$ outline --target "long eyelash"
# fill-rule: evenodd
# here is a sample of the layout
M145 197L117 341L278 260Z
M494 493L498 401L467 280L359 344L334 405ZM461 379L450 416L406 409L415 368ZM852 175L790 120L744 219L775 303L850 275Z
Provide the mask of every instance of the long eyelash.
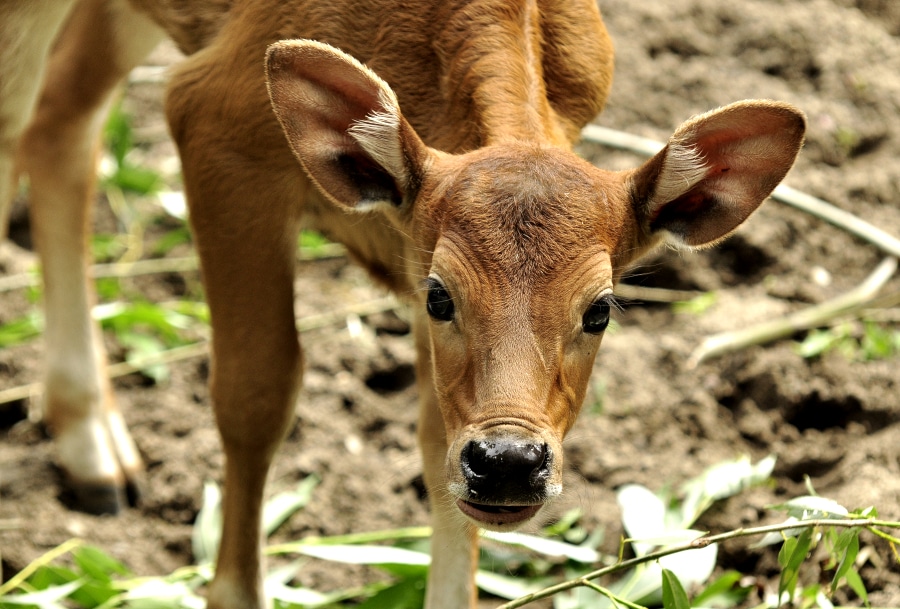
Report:
M603 297L612 310L621 315L624 311L624 304L626 304L626 299L616 296L613 292Z
M438 288L442 288L444 286L438 280L434 278L429 276L421 280L418 287L417 292L428 291L432 289Z

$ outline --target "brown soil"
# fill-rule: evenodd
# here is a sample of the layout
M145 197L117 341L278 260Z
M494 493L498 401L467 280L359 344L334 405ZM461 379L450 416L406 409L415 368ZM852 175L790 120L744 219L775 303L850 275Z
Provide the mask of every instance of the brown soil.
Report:
M697 474L708 466L741 454L778 456L773 485L742 494L714 509L700 525L717 532L776 519L764 506L804 493L806 475L818 492L851 508L875 505L884 517L900 520L900 375L897 358L862 362L834 352L810 360L799 357L791 340L754 348L687 369L684 361L705 335L762 321L842 293L860 282L883 257L874 247L779 203L769 202L732 238L717 249L689 255L662 252L643 264L628 281L654 286L718 291L718 302L703 314L674 313L669 306L633 304L617 316L621 329L607 337L596 364L589 403L567 443L570 473L566 499L554 507L554 514L579 505L588 525L605 530L605 550L614 551L622 529L613 491L625 483L641 483L655 490ZM718 0L600 1L618 51L613 95L598 123L662 140L690 115L743 98L774 98L795 103L809 114L809 135L801 158L786 183L828 200L900 236L900 12L893 0L753 0L729 4ZM162 574L191 561L190 528L199 508L203 481L218 478L222 461L209 407L206 360L196 359L173 365L171 382L161 387L137 374L116 381L118 395L148 468L141 505L117 517L94 517L70 511L47 437L26 416L30 403L0 404L0 543L5 577L71 536L83 537L113 553L141 574ZM322 478L311 505L293 518L278 536L285 539L428 523L415 438L416 398L412 375L413 351L405 323L390 313L365 318L363 338L354 337L341 325L303 335L309 363L295 424L275 468L270 488L281 491L311 473ZM359 270L342 260L302 264L297 278L298 314L305 315L380 296ZM127 104L137 115L142 148L151 163L172 155L159 112L158 85L133 85ZM885 544L863 536L868 558L860 569L876 606L900 606L900 569ZM41 341L0 351L0 388L39 381ZM773 551L751 550L743 543L729 543L720 552L720 565L758 576L761 587L778 584ZM327 590L359 581L365 572L313 561L302 577L304 584ZM176 298L198 279L191 273L131 280L129 286L157 299ZM583 152L605 167L620 168L635 165L638 157L586 145ZM0 319L14 319L29 306L23 293L0 294ZM31 263L31 254L19 248L8 257L8 272ZM153 59L165 64L173 53L163 49ZM821 577L814 563L808 581ZM900 288L896 278L885 291Z

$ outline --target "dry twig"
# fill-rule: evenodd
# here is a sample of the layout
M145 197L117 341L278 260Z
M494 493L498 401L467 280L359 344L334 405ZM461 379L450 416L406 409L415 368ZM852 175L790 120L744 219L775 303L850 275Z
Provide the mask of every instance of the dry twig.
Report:
M620 561L612 565L588 573L581 577L560 583L500 605L495 609L517 609L538 600L550 597L560 592L582 586L593 587L590 582L605 575L622 571L641 564L654 562L666 556L723 542L731 539L806 528L825 527L834 527L847 528L862 527L881 537L884 533L875 527L900 528L900 522L883 521L870 518L848 518L846 519L816 519L793 521L772 525L738 529L715 535L705 535L686 543L668 547L639 557Z
M359 303L331 312L308 316L297 320L297 331L301 333L341 323L350 315L367 316L396 309L401 305L394 297L386 297ZM121 362L108 366L107 373L110 378L116 378L136 372L154 365L167 364L208 354L210 344L206 341L199 342L152 354L126 362ZM0 391L0 404L39 396L43 390L43 384L37 382Z
M889 257L883 260L864 282L852 290L835 298L811 307L794 312L786 316L743 329L718 334L707 337L688 359L687 366L692 369L704 361L731 352L737 351L752 345L764 344L779 339L788 337L800 331L818 327L837 317L846 315L869 307L880 289L893 275L897 268L897 258Z

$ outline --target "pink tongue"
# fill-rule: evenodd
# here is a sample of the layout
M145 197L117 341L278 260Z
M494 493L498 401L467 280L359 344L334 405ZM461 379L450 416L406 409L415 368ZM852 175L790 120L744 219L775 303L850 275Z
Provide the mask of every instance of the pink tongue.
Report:
M526 521L534 516L540 509L543 505L519 506L491 506L474 504L459 499L456 504L463 513L478 522L491 525L503 525L519 523Z

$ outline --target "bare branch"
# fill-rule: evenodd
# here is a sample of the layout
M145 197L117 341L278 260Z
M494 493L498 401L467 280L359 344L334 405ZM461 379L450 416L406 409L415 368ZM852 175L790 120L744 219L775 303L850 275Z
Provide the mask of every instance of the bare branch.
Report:
M694 351L688 359L687 367L694 368L703 361L753 345L762 344L790 336L797 332L825 325L831 320L869 307L880 289L894 274L897 268L897 258L889 257L883 260L862 284L850 291L835 298L811 307L794 312L786 316L743 329L709 336Z
M706 547L712 544L743 537L762 535L775 532L818 527L836 527L847 528L860 527L875 532L881 533L876 527L900 529L900 522L882 521L870 518L847 519L815 519L785 522L780 524L738 529L715 535L705 535L686 543L673 546L635 558L620 561L613 565L596 570L576 579L568 580L521 597L499 606L495 609L517 609L538 600L547 598L563 591L586 585L585 582L607 575L625 570L641 564L653 562L670 555L695 549Z

